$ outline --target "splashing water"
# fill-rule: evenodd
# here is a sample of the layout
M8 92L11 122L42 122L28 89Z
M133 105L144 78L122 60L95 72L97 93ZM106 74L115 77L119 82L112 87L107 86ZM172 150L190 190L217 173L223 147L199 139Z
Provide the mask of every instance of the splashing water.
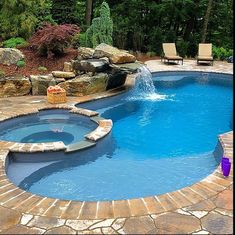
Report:
M137 84L136 84L140 91L149 94L154 94L155 92L155 87L153 83L151 71L150 73L149 69L145 66L141 66L139 69L139 76L137 78Z
M136 80L135 89L134 87L132 95L130 99L138 100L141 99L154 101L157 100L165 100L167 96L157 93L152 79L152 75L148 68L147 67L143 65L138 69L139 74Z

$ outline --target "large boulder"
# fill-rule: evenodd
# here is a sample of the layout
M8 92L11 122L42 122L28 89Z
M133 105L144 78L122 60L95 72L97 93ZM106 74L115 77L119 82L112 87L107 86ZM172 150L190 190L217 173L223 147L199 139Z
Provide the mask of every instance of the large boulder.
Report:
M73 72L72 63L70 62L64 62L64 66L63 71L66 72Z
M24 55L23 54L20 50L12 48L0 48L0 64L9 65L15 64L20 60L24 59Z
M72 72L58 71L52 71L52 75L56 78L63 78L67 79L74 78L76 75Z
M143 65L143 63L137 62L133 63L130 63L111 65L111 67L119 68L120 70L124 71L129 74L137 73L139 68L141 68Z
M120 69L119 67L115 65L116 66L111 66L109 70L107 71L108 77L108 81L107 85L106 90L113 89L121 86L124 85L126 80L127 76L128 73L124 70Z
M0 78L0 97L20 96L27 95L30 93L31 88L31 84L29 78L23 77L6 77L4 78Z
M50 86L56 85L61 82L65 81L65 79L61 78L55 78L50 74L48 75L32 75L31 74L30 79L32 86L32 95L47 95L47 88Z
M124 51L120 50L117 48L111 46L104 43L100 43L95 49L95 51L93 55L93 58L97 58L108 57L111 63L115 64L119 64L135 62L136 61L136 57L133 55Z
M108 74L104 73L98 73L98 74L94 76L90 76L87 74L82 75L70 80L64 81L66 82L59 83L59 86L65 89L68 96L82 96L105 91L108 83Z
M91 48L83 47L79 47L78 50L78 60L90 59L94 57L93 56L95 50Z
M116 88L121 86L124 85L125 81L126 81L127 73L118 69L116 70L117 69L112 69L110 73L108 73L109 79L108 78L108 83L106 89L107 90Z
M81 71L84 72L91 72L93 73L98 72L102 72L106 71L109 67L109 63L105 60L101 59L86 59L88 60L84 60L78 61L78 60L73 62L73 68L76 72L77 73Z

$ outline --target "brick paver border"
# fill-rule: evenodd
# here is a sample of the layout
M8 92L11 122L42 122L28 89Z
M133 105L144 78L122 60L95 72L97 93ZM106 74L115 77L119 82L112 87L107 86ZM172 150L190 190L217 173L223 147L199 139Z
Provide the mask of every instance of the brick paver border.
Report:
M208 199L217 195L221 192L230 187L233 183L233 170L231 171L230 176L225 178L221 173L220 166L210 175L204 179L192 185L173 192L155 196L126 200L100 201L91 202L83 201L79 201L61 200L53 198L42 197L23 190L15 186L8 178L6 172L6 167L8 163L8 157L9 151L24 151L22 152L51 151L64 150L65 146L62 142L58 142L45 144L27 144L13 143L1 141L0 144L0 206L18 211L25 214L30 214L36 216L46 216L51 218L68 219L91 220L150 215L174 210L192 205ZM0 119L1 121L21 115L26 115L30 113L34 113L46 108L66 108L84 115L96 115L92 111L81 109L75 109L74 104L88 101L110 96L118 94L127 90L133 83L133 77L128 80L125 88L116 90L102 94L77 98L68 97L68 105L50 105L45 102L36 108L30 108L24 112L20 111L14 111L8 115L0 113ZM223 134L219 136L218 144L222 147L223 153L233 161L233 144L232 140L233 136L233 131ZM106 128L106 135L110 130L111 122L107 121L99 122L99 128L86 137L94 141L98 140L97 135L102 139L103 135L98 135Z

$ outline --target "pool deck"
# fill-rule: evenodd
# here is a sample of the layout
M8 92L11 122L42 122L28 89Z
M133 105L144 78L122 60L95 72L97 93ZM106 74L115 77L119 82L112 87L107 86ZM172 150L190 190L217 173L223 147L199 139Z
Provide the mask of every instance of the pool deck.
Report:
M233 166L229 177L224 177L221 173L220 166L210 175L201 181L188 187L162 195L128 200L91 202L69 201L43 197L26 192L13 185L6 176L5 168L6 160L9 151L30 151L28 152L64 149L64 145L60 142L48 144L34 145L22 145L0 141L0 234L105 234L233 234ZM111 91L106 93L83 97L69 97L66 105L54 105L48 104L45 96L30 96L20 97L0 98L0 121L10 118L37 112L42 109L55 108L64 108L73 110L79 113L84 112L88 116L97 115L88 111L74 109L74 104L107 96L115 95L116 91ZM164 64L159 60L152 60L145 63L151 72L164 71L196 71L226 73L233 74L233 65L226 62L214 62L214 66L197 66L195 60L184 60L184 65L168 65ZM230 158L233 164L233 131L219 135L219 140L225 155ZM110 131L110 122L100 124L100 128L105 128L107 133ZM99 131L93 134L93 138L102 137Z

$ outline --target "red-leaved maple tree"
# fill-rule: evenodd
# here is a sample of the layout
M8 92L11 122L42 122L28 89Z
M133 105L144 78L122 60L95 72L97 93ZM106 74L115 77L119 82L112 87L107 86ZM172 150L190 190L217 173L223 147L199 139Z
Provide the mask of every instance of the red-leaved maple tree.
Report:
M69 46L74 35L79 33L80 29L77 25L71 24L51 25L53 24L46 23L36 32L34 34L29 41L29 42L32 47L37 49L40 55L44 55L48 57L49 58L53 57L54 55L58 55L63 54L65 48Z

